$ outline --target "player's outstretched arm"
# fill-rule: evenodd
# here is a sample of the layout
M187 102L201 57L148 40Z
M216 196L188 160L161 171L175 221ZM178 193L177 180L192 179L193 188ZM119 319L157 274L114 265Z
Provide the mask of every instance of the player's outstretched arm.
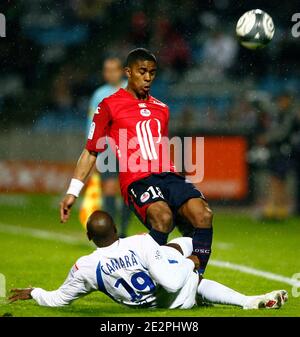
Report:
M90 293L95 290L93 286L88 282L86 277L87 273L87 270L83 268L83 270L79 270L73 266L70 271L64 283L57 289L52 291L48 291L41 288L17 288L11 290L11 295L9 298L10 303L20 300L27 300L32 299L36 301L40 306L59 307L68 305L75 300Z
M70 218L71 208L75 202L77 197L79 196L80 192L96 161L97 153L86 149L84 149L78 161L75 169L74 174L68 189L65 196L60 204L60 218L62 223L64 223Z

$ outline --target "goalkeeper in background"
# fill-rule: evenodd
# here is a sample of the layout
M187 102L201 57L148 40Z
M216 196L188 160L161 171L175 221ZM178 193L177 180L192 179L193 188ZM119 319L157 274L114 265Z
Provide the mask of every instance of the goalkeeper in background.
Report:
M99 208L101 201L100 187L101 185L102 201L102 209L111 214L117 214L117 208L120 207L120 236L125 237L130 214L129 208L124 204L123 200L118 200L119 185L118 180L118 172L110 172L102 170L101 176L99 179L99 173L95 171L92 175L87 186L80 212L80 217L81 223L85 225L88 216L95 210ZM99 87L93 94L90 100L87 123L87 133L93 120L93 117L99 103L105 98L113 94L121 88L125 88L127 84L127 81L123 79L123 69L121 60L116 57L109 57L104 61L102 73L105 84ZM108 145L107 151L111 151ZM96 166L98 167L100 160ZM117 202L121 201L121 205Z

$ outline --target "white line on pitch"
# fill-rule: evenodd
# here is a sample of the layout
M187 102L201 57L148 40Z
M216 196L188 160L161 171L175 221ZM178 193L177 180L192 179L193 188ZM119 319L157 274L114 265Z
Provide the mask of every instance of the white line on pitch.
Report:
M0 223L0 232L19 235L21 234L31 236L31 237L43 239L53 241L58 241L70 244L88 244L88 242L87 241L78 239L69 235L55 232L26 227L11 225Z
M6 224L0 223L0 232L8 233L13 234L23 234L28 235L32 237L48 240L55 241L60 241L65 243L76 244L90 244L86 240L82 239L82 240L75 238L70 235L58 233L56 232L27 227ZM233 248L233 244L224 242L217 242L214 244L217 249L226 250Z
M13 234L24 234L32 237L39 238L47 240L55 241L59 241L70 244L87 244L89 243L65 234L57 233L44 230L37 229L12 225L8 225L0 223L0 232L8 233ZM210 259L209 263L210 265L223 268L234 270L244 273L283 283L288 284L292 286L300 287L300 283L298 280L269 272L242 265L236 264L230 262Z
M233 248L235 246L231 243L217 241L213 244L215 248L222 250L228 250Z
M238 271L244 273L253 275L258 276L263 278L280 282L288 284L292 286L300 287L300 283L298 280L269 272L242 265L236 264L230 262L217 260L211 260L210 259L209 264L213 266L225 268Z

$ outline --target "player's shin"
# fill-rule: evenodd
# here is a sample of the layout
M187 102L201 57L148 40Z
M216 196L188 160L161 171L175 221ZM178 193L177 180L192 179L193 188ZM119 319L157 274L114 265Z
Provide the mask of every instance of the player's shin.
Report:
M248 300L248 296L246 296L217 282L205 279L202 279L198 287L197 292L201 297L204 301L217 304L221 304L234 305L243 307L247 300Z
M213 233L213 229L212 227L210 228L196 228L194 233L193 240L193 255L197 255L200 260L200 269L198 270L199 274L203 274L206 268L209 258L211 254L211 250Z

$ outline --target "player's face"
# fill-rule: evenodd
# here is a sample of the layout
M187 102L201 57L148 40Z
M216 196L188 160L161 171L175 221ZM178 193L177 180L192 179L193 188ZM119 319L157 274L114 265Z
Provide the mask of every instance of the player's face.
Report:
M138 96L143 97L147 96L150 90L151 85L155 77L157 68L156 63L152 61L142 61L138 60L130 67L126 68L126 72L128 79L128 84L130 87Z
M109 60L108 60L104 63L103 70L103 77L106 83L110 84L114 86L119 84L122 78L123 72L121 64L121 62L117 60L113 59Z

